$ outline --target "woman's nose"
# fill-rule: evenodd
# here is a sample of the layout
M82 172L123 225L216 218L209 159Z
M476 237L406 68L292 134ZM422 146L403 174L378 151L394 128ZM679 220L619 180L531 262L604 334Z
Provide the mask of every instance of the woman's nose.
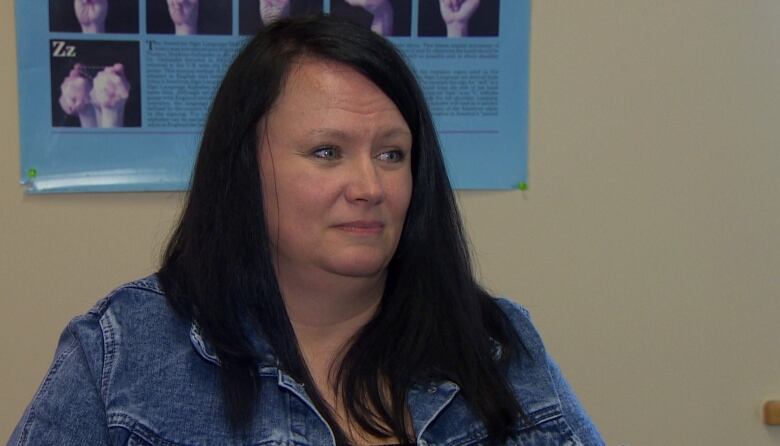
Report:
M353 202L364 202L370 204L378 204L384 200L385 193L381 177L381 173L375 164L373 158L357 161L350 167L349 180L346 187L345 194L348 201Z

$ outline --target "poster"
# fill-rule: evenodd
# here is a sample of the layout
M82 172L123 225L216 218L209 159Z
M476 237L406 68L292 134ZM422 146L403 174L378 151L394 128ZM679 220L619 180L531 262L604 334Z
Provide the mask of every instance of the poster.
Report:
M210 99L229 63L246 39L267 23L280 16L325 13L346 17L388 37L406 56L416 72L431 107L453 185L461 189L495 189L524 188L527 181L529 0L376 0L381 9L361 8L359 0L16 0L21 165L20 181L30 193L105 191L166 191L187 189Z

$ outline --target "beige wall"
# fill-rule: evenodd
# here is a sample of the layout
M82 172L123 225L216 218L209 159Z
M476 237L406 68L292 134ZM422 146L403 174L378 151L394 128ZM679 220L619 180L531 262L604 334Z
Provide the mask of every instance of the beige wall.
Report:
M467 192L459 195L484 281L496 292L512 296L530 307L546 340L611 445L780 445L780 429L762 426L758 412L764 398L780 398L780 56L780 3L775 0L595 1L542 0L532 5L530 190L526 192ZM48 366L59 332L71 316L84 311L113 286L151 271L181 199L180 194L116 194L25 196L18 184L18 130L14 35L10 0L0 6L0 97L6 98L0 108L0 365L0 439L7 437Z

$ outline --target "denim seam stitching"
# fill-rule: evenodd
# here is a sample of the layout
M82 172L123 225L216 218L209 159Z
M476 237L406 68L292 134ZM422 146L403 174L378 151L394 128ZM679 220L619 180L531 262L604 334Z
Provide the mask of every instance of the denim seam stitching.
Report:
M108 388L115 361L116 354L115 333L110 314L106 311L100 319L99 323L101 330L104 350L103 351L103 362L100 386L100 391L104 401L108 401Z
M29 433L35 418L35 407L42 396L48 389L49 385L59 369L61 365L76 349L77 345L76 338L72 335L68 327L67 331L71 334L72 340L65 350L56 358L35 396L29 410L21 433L17 445L21 445L26 444Z
M160 286L158 281L155 276L149 276L149 277L131 282L127 284L120 288L134 288L147 290L156 292L158 294L163 295L164 293Z
M447 441L453 442L451 446L463 446L471 444L474 444L474 441L480 441L488 438L488 433L484 429L480 429L472 433L456 439L450 439Z
M178 446L178 444L164 438L154 432L155 431L128 414L122 413L116 413L107 418L109 427L120 427L128 430L131 436L141 437L144 441L160 446Z
M422 437L426 430L432 423L440 414L453 400L458 393L459 393L459 389L456 389L452 394L438 409L429 419L422 427L417 435L417 442L420 443Z
M552 406L550 407L541 409L528 415L528 416L537 418L530 424L524 423L520 425L518 431L521 432L533 429L547 422L561 418L565 423L565 417L563 417L562 412ZM449 439L453 446L462 446L471 444L475 441L480 441L489 437L488 432L483 428L464 435L454 439ZM566 427L571 435L576 435L566 422Z
M334 446L337 444L335 438L332 427L327 422L320 412L316 408L312 402L306 397L300 393L298 391L295 387L284 379L285 377L294 382L291 378L280 370L278 372L277 385L282 388L286 389L297 398L315 414L325 426L329 434Z

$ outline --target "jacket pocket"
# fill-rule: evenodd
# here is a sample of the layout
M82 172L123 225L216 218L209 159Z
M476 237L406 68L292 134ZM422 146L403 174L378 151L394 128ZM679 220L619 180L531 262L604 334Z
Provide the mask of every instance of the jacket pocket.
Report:
M227 446L233 445L260 446L309 446L307 445L299 445L286 439L278 438L252 438L238 439L216 434L212 436L197 435L186 432L176 432L177 439L173 440L167 438L133 417L125 414L114 414L109 417L109 432L112 446L210 446L214 445Z
M513 432L507 440L506 445L511 446L582 446L582 443L573 432L563 416L559 413L550 417L540 421L531 426L522 428Z

